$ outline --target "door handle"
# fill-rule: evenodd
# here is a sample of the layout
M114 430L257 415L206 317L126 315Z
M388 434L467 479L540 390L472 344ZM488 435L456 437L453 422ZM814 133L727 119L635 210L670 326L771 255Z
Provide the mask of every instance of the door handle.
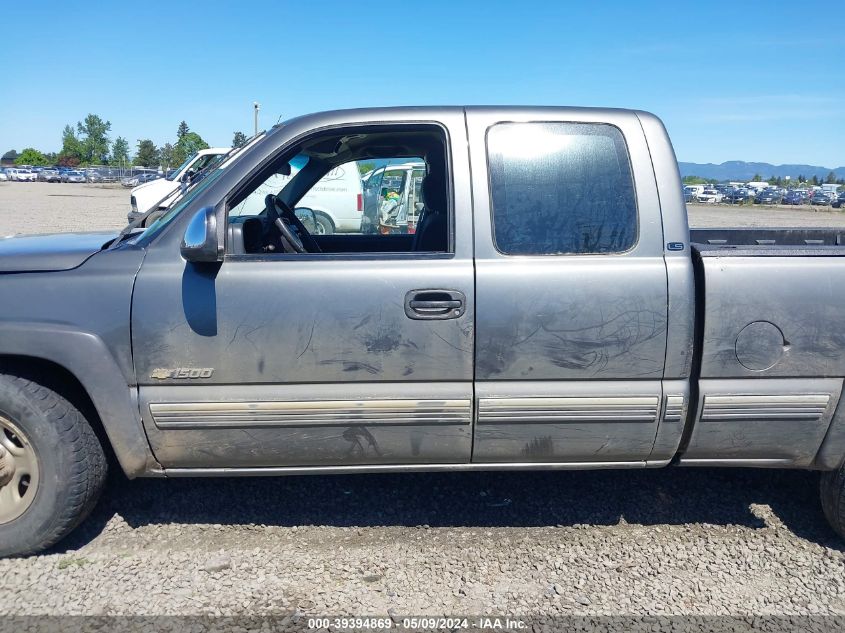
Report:
M415 320L455 319L464 314L466 299L462 292L454 290L432 289L413 290L406 293L404 305L406 316Z

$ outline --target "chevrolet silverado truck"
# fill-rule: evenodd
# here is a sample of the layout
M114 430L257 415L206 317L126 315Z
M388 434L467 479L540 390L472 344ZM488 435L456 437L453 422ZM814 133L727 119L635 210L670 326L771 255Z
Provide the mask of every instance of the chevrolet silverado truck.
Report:
M664 127L654 115L638 111L568 108L446 107L348 110L303 116L276 126L192 186L159 218L119 232L12 237L0 241L0 555L20 555L41 550L58 541L87 515L99 495L110 460L130 478L380 472L729 466L821 470L821 504L834 529L845 534L845 405L841 400L845 370L845 231L821 229L689 229L676 160ZM425 163L419 224L415 233L311 235L293 209L331 169L413 158ZM282 189L267 194L265 184L282 180Z

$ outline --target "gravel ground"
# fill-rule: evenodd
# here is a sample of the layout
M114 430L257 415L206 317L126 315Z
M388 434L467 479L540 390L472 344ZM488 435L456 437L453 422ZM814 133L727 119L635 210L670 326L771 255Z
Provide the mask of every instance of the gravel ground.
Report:
M368 475L269 479L127 480L115 472L95 513L58 547L42 556L0 561L0 615L235 614L371 615L514 614L528 617L584 615L845 615L845 546L825 524L817 497L818 475L808 472L665 469L644 471ZM0 233L121 227L126 212L128 191L85 186L14 183L0 185ZM842 225L845 214L802 210L715 208L690 205L694 225L743 224Z
M794 206L772 205L737 206L717 204L687 204L691 227L748 227L763 226L786 227L838 227L845 226L845 209L834 209L830 207L813 207L809 205Z
M47 233L86 230L121 229L127 224L127 214L129 210L129 190L118 185L96 185L69 183L57 183L1 182L0 187L0 236L28 233Z
M815 615L845 613L845 564L842 545L825 524L817 499L817 475L801 472L669 469L656 471L362 475L351 477L298 477L271 479L112 481L94 515L56 551L30 559L0 561L0 614L269 614L298 610L306 614L602 614Z

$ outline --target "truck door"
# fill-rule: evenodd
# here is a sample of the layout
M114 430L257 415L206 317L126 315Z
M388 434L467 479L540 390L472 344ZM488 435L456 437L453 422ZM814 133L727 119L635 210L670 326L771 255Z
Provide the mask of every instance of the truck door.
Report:
M339 121L307 116L270 133L265 154L247 159L254 167L235 164L239 180L220 178L226 185L211 202L226 206L228 226L225 261L213 266L194 265L181 259L178 248L185 228L164 233L150 250L136 281L133 305L133 346L143 421L156 457L167 469L328 467L469 462L471 449L474 294L470 186L464 114L457 109L429 114L419 109L414 123L388 120ZM360 232L315 236L320 251L287 253L268 219L264 194L255 212L245 200L293 162L301 167L276 194L290 209L332 169L357 170L364 164L421 156L426 162L428 183L425 228L414 235L365 235Z
M476 417L473 462L510 462L645 463L654 445L663 399L662 385L667 339L667 276L663 253L661 222L654 175L642 129L636 116L630 113L553 110L517 111L480 108L467 110L473 179L476 270Z

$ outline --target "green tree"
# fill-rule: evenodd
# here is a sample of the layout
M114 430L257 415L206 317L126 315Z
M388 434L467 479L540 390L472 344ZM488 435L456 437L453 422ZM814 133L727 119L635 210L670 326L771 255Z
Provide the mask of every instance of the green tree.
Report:
M58 164L68 166L74 166L78 165L82 158L82 146L75 132L74 128L70 125L66 125L62 132L62 148L58 155Z
M187 132L179 139L174 147L173 154L173 160L175 165L180 165L199 150L208 148L209 146L196 132Z
M815 175L814 174L811 180L812 185L815 186L819 185L819 180L817 176Z
M20 165L45 166L49 164L47 159L43 153L33 148L25 148L15 160L15 164Z
M152 167L159 165L159 151L155 144L150 139L139 139L137 152L133 164L137 166Z
M18 156L18 152L16 150L12 149L3 154L1 159L3 163L13 163Z
M375 169L375 163L371 162L358 162L358 166L359 174L363 176L365 174Z
M110 121L103 121L98 115L92 114L88 114L83 122L77 122L77 131L81 144L82 161L91 164L102 164L107 162L110 144L108 134L111 128Z
M165 143L165 145L160 149L159 156L161 164L165 169L168 169L175 164L173 159L174 147L169 143Z
M831 184L836 182L836 176L834 172L830 171L825 180L825 183L827 183Z
M761 182L761 180L762 176L758 173L757 173L753 176L752 181L753 182Z
M189 126L187 124L183 119L179 125L177 131L177 139L180 139L190 132Z
M124 165L128 163L129 157L129 146L128 142L125 138L118 136L112 144L111 157L111 163L114 165Z
M233 138L232 145L233 148L239 148L244 146L248 140L246 136L243 132L236 131Z

